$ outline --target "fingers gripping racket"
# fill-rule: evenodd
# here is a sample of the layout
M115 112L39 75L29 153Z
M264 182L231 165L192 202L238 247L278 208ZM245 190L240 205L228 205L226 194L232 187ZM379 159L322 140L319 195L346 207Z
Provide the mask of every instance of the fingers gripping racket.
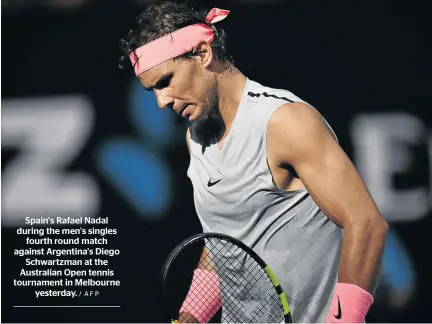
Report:
M217 233L202 233L187 238L174 248L168 257L161 271L161 288L164 307L173 322L177 322L180 313L182 322L192 321L197 322L252 323L292 323L289 305L285 294L275 274L260 256L242 242L232 237ZM207 252L207 258L202 257L198 263L199 256L203 250ZM215 307L220 308L216 315Z

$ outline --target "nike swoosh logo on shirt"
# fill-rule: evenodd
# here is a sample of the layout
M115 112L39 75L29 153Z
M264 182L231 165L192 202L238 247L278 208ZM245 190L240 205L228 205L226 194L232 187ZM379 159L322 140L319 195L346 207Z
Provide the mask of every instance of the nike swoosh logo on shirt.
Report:
M214 182L211 181L211 178L208 182L207 186L209 187L213 186L222 180L223 179L220 179Z

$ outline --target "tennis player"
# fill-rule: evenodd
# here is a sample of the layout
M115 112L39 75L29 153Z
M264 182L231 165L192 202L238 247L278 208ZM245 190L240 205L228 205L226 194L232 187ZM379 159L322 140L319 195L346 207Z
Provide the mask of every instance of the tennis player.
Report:
M159 5L150 5L137 19L137 26L119 43L124 53L120 63L132 63L134 72L146 89L155 92L159 108L168 108L192 122L185 136L191 157L187 173L193 185L196 211L204 231L225 233L239 239L252 248L272 267L288 297L294 322L363 322L374 300L373 296L379 275L386 235L388 228L361 178L350 160L338 144L337 138L329 125L315 108L287 90L270 88L246 77L235 66L227 48L227 35L217 24L228 16L229 11L215 8L209 11L192 8L185 4L166 2ZM182 308L179 320L207 322L220 306L220 299L198 311L191 306L198 291L211 291L212 287L206 286L195 280L190 291ZM239 319L223 318L225 322ZM206 270L199 266L197 272Z

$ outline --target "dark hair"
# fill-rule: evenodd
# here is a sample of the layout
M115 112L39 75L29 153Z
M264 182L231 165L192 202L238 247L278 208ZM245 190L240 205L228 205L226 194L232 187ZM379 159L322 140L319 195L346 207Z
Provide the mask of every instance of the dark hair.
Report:
M211 44L213 50L219 60L224 63L233 64L233 60L227 49L227 36L224 30L206 22L205 20L208 10L202 8L198 9L190 6L186 3L180 3L173 1L166 1L158 5L152 4L148 6L146 10L139 15L136 20L136 27L130 30L128 34L120 40L119 44L121 51L125 54L120 57L119 62L120 68L127 69L132 67L129 57L130 53L137 48L165 35L192 24L198 23L202 23L212 27L214 31L214 39ZM195 54L191 51L176 58L189 59Z

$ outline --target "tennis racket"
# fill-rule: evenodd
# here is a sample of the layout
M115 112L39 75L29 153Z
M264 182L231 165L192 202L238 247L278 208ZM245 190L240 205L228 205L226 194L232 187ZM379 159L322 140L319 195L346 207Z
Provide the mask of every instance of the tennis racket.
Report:
M164 263L161 273L160 283L164 308L173 323L177 322L179 311L189 291L195 270L200 262L200 268L210 269L216 276L219 283L220 300L222 307L209 322L238 323L292 323L291 313L286 296L275 274L260 256L242 242L232 237L217 233L202 233L187 238L174 248ZM204 308L206 300L194 300L192 307L197 310ZM204 259L200 257L205 247L209 257ZM203 285L203 290L210 286ZM205 282L206 278L202 278Z

